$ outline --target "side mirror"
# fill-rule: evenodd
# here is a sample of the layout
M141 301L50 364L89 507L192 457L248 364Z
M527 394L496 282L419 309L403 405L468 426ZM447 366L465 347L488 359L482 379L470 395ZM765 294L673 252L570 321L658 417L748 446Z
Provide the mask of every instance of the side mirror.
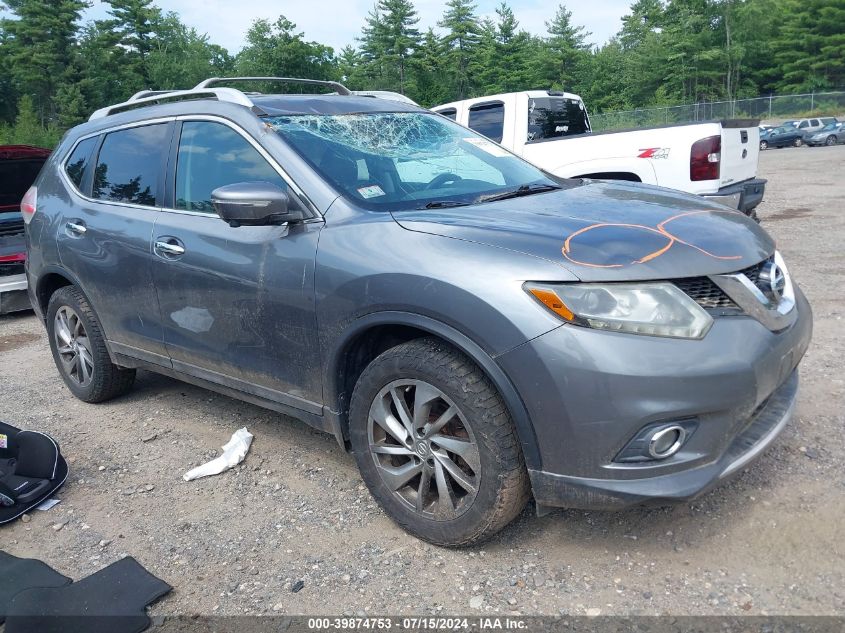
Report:
M291 201L286 191L271 183L265 182L242 182L220 187L212 191L212 203L217 214L232 227L269 225L302 220L305 216L299 208L291 208Z

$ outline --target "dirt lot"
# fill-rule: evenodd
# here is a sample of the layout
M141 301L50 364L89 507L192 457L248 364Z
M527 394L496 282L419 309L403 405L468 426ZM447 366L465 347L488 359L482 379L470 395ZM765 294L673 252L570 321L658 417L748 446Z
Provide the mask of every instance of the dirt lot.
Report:
M772 449L739 478L691 504L613 514L561 510L538 520L529 509L496 539L480 548L452 551L428 546L406 535L379 511L360 481L353 459L339 450L334 440L280 415L149 373L140 373L131 395L104 405L87 405L72 398L53 367L43 329L31 313L0 319L0 418L18 426L47 431L59 439L72 471L57 507L1 528L3 548L16 555L39 557L76 580L123 556L132 555L176 589L152 609L156 614L434 614L438 613L613 614L845 614L845 406L845 328L845 209L845 145L831 148L770 150L761 155L761 172L770 184L760 213L815 310L815 337L802 366L803 387L795 419ZM184 483L182 473L213 456L234 430L245 425L257 436L243 466L219 477ZM305 582L302 591L290 591L298 579Z

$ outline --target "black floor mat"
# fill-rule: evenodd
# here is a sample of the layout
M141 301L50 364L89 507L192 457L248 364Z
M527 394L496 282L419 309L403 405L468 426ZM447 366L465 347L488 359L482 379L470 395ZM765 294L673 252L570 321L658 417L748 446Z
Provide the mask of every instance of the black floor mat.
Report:
M59 587L71 584L71 579L57 572L41 561L32 559L22 559L0 550L0 624L5 620L11 599L20 592L31 588Z
M138 633L150 626L150 620L145 611L145 607L169 592L173 587L151 574L132 557L126 557L73 584L57 588L38 588L22 591L13 597L9 606L4 633Z

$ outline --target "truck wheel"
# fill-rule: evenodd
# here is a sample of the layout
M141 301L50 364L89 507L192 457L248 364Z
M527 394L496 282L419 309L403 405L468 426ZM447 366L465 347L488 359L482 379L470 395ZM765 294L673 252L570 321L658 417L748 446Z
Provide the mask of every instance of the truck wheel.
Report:
M517 434L504 401L482 371L468 357L434 338L423 338L404 343L381 354L364 370L354 389L350 410L350 437L358 467L368 488L381 507L397 524L418 538L443 546L461 546L478 542L496 533L520 513L529 496L529 482Z
M837 137L833 135L831 135L827 137L825 141L825 145L830 146L835 145L837 141Z
M134 382L135 370L122 368L112 363L105 342L101 326L88 301L79 289L74 286L65 286L56 291L49 300L46 322L50 347L58 370L65 383L74 396L86 402L93 403L105 401L126 393Z
M766 150L768 147L768 142L764 140L762 141L760 141L760 150Z

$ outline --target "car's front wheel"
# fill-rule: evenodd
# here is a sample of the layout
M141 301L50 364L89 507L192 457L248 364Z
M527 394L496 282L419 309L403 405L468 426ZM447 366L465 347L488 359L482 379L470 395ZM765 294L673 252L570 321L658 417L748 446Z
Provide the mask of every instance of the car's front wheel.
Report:
M101 326L87 299L77 287L65 286L56 291L49 300L46 320L49 342L56 366L66 385L77 398L90 403L102 402L123 394L131 388L135 377L135 370L122 368L112 363L106 345Z
M801 147L803 144L803 140L800 138L796 138L793 144L795 148L796 147Z
M768 147L768 142L764 140L762 141L760 141L760 150L766 150Z
M381 354L364 370L354 390L350 411L350 438L358 466L367 487L386 513L404 529L421 539L443 546L459 546L478 542L497 532L519 514L529 497L528 479L517 435L505 403L485 374L465 355L436 339L424 338L399 345Z
M835 145L837 141L837 137L833 135L829 135L826 139L825 141L825 145L830 146Z

